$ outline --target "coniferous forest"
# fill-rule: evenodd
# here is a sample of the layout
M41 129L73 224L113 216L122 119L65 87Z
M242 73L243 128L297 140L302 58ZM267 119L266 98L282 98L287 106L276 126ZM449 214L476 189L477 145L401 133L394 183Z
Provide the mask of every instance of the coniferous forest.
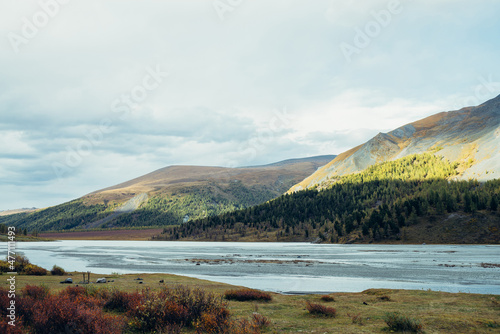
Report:
M419 224L438 224L441 220L452 221L464 216L469 222L485 222L488 230L483 237L491 243L499 243L499 228L498 203L500 199L500 179L483 183L473 180L456 182L453 178L459 174L460 164L447 161L441 157L426 153L407 157L375 165L361 172L326 180L317 187L282 196L276 199L254 207L192 221L173 228L168 228L156 238L163 240L220 240L277 241L304 241L340 243L398 240L406 240L406 229Z

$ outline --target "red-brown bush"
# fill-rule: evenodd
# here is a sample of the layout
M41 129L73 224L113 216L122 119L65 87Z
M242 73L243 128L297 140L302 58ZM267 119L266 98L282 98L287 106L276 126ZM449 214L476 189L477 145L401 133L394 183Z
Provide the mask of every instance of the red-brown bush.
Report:
M19 319L16 319L15 326L13 326L8 324L8 319L3 317L0 320L0 333L5 334L23 334L22 326Z
M0 287L0 314L2 317L2 319L4 315L7 315L7 307L8 307L10 302L10 298L8 297L9 291L9 290L3 287Z
M158 293L160 298L171 301L172 302L184 306L188 312L187 324L191 324L195 321L200 318L203 313L212 313L220 315L224 313L225 308L226 310L226 305L221 298L211 293L207 293L201 289L191 289L184 286L178 286L173 289L164 288Z
M334 302L335 300L333 296L328 295L324 295L320 297L321 301L326 302Z
M76 299L79 296L86 295L87 293L86 289L84 287L80 286L70 286L60 292L60 295L64 295L69 297L72 300Z
M80 298L88 297L80 294L77 298L72 299L69 294L62 293L57 295L50 295L42 300L35 300L31 303L22 303L23 311L27 311L31 314L27 321L27 325L36 333L44 334L74 331L81 331L85 333L98 333L109 334L122 332L123 325L123 321L122 317L104 314L98 305L92 305L90 302L81 304ZM25 310L28 306L31 310Z
M252 322L254 326L260 329L261 329L269 325L270 323L270 321L264 316L258 313L253 313L252 316Z
M143 303L130 310L127 314L131 319L130 324L131 329L142 332L160 331L167 325L173 324L182 325L186 325L185 321L186 321L188 312L183 306L167 301L159 299L155 294L145 299Z
M22 290L22 294L23 296L31 298L35 300L41 300L48 296L50 292L49 291L48 287L42 285L38 286L34 285L26 285Z
M306 302L306 308L309 312L310 314L323 316L334 317L336 316L336 309L332 307L328 307L320 304L316 304L308 302Z
M246 301L255 301L255 300L268 302L272 300L272 296L269 293L257 290L249 289L241 289L237 290L232 290L226 291L224 296L227 300Z
M142 291L140 298L134 297L128 303L128 310L127 315L131 318L130 325L131 329L139 331L151 331L153 330L164 331L170 326L177 325L202 328L208 332L216 331L222 333L229 318L229 312L222 300L214 295L199 289L191 289L181 286L171 289L165 288L156 293L154 293L147 289Z
M124 292L117 289L113 289L109 294L108 298L105 298L104 309L109 310L121 312L125 312L132 308L132 306L138 306L142 300L142 295L137 292L131 293Z
M69 332L78 333L96 333L109 334L127 332L141 332L180 333L182 327L189 327L200 333L221 333L230 334L247 333L251 334L260 333L260 329L269 323L267 318L255 313L250 321L244 319L235 321L231 319L229 310L222 297L197 289L191 289L182 286L172 289L163 289L155 293L148 289L138 292L129 293L116 290L98 289L91 287L86 288L74 286L69 287L54 295L45 286L26 285L16 299L16 329L6 327L6 309L9 302L8 289L0 288L0 313L3 317L0 321L0 333L32 333L41 334ZM119 315L112 315L103 311L110 310L122 313Z

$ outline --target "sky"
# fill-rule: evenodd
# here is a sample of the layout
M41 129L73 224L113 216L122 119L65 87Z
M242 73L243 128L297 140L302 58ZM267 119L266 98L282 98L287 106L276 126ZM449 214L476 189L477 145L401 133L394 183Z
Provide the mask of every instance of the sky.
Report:
M500 19L500 1L430 0L411 1L397 0L173 0L169 1L147 0L46 0L34 1L2 0L0 4L0 210L56 205L170 165L244 166L270 163L286 159L340 153L364 142L374 136L435 113L479 104L500 94Z

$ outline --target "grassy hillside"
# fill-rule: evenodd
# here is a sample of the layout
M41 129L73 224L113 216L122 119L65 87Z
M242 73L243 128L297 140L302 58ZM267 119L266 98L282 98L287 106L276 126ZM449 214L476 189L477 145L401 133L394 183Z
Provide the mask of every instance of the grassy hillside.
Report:
M461 173L457 177L466 180L471 178L483 181L499 178L500 174L500 134L499 130L500 122L500 96L475 107L463 108L459 110L438 113L423 119L407 124L387 133L380 133L365 143L340 154L330 162L314 173L291 188L290 192L314 187L323 182L329 177L339 176L362 171L374 164L393 160L414 154L431 153L436 153L452 161L463 163Z
M343 243L358 242L385 242L392 241L415 242L441 242L500 243L500 217L498 211L498 203L500 199L500 180L492 180L485 183L474 181L449 181L459 175L460 165L431 154L419 154L372 166L362 172L328 179L315 188L285 195L267 203L215 217L200 219L165 231L157 239L176 240L238 240L339 242ZM458 223L472 228L458 231L452 229ZM427 230L432 230L434 234L428 237ZM468 238L463 237L466 230Z
M0 223L10 226L14 226L18 229L26 229L30 232L35 230L42 231L51 229L56 230L69 229L77 227L83 223L102 219L111 213L111 208L103 204L87 205L80 199L31 213L22 213L0 217Z
M161 194L151 197L138 209L133 212L121 215L109 223L105 223L102 227L128 226L169 225L180 224L185 219L198 219L221 214L239 209L248 207L262 203L279 195L275 192L264 186L245 187L240 181L235 181L226 186L222 186L215 183L208 184L203 186L184 188L173 194L166 196Z
M179 224L185 220L198 219L221 214L259 204L281 195L292 185L313 172L333 156L324 156L291 160L260 167L235 168L189 166L171 166L112 187L107 188L66 203L34 212L0 216L0 223L32 231L56 231L76 229L87 229L121 227L159 226Z

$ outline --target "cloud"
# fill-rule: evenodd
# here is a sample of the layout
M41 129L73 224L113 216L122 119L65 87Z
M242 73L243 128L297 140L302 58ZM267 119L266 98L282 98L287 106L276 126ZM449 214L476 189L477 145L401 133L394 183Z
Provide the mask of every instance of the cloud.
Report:
M42 10L40 2L34 1L7 1L0 4L0 78L0 209L56 204L172 164L225 165L252 165L317 154L337 154L381 131L387 131L439 111L459 108L498 95L498 89L483 85L481 78L498 82L500 44L496 35L500 24L496 17L500 4L493 1L474 3L466 1L401 1L402 10L348 63L339 47L343 42L353 43L357 28L364 29L374 18L373 13L387 9L389 1L381 0L365 2L341 0L299 1L260 0L243 2L221 20L210 1L103 1L67 2L15 52L8 38L13 33L22 35L27 21ZM125 113L115 111L114 102L139 92L150 70L157 68L167 74L155 89L146 89L147 96ZM90 136L96 142L62 178L53 171L54 162L66 166L70 150L85 149ZM287 121L276 126L276 112L286 109ZM102 121L110 126L99 137Z

